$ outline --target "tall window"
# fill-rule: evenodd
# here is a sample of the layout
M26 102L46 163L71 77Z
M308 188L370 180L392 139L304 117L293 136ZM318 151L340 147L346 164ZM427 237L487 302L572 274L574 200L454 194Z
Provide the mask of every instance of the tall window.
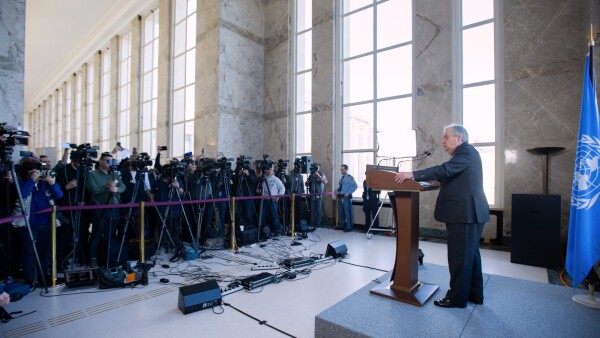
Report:
M398 157L414 155L414 133L412 133L413 81L412 66L413 62L412 23L413 12L412 0L391 0L387 1L369 0L352 1L348 0L340 0L342 4L341 36L342 108L342 162L348 164L350 173L357 179L360 194L366 165L388 157Z
M158 65L158 48L159 26L159 11L158 9L143 18L143 44L142 67L142 111L141 122L142 140L141 151L149 153L152 157L156 152L157 109Z
M492 205L496 204L496 156L497 150L496 99L498 90L495 46L496 42L495 35L496 22L494 6L494 0L457 0L461 15L458 33L460 44L460 62L458 74L461 79L458 88L459 93L457 98L461 105L457 110L458 120L462 122L469 132L469 141L480 153L482 160L484 176L484 189L488 202Z
M110 49L106 49L102 55L101 92L100 122L101 138L100 136L101 142L100 146L102 151L110 151L109 147L110 133L110 128L115 126L110 126L110 83L111 61Z
M66 106L64 118L65 118L65 123L64 140L63 138L64 143L72 143L75 141L71 139L72 134L71 130L72 126L71 120L72 116L72 94L71 96L72 85L70 80L68 80L65 87L66 93Z
M173 56L174 54L173 71L173 79L172 140L173 156L180 156L187 152L193 151L194 139L195 97L195 81L196 27L196 0L177 0L175 10Z
M74 140L78 145L82 143L81 132L82 114L81 110L82 100L82 78L80 72L76 76L76 82L75 105L75 135Z
M295 155L307 155L311 153L312 114L312 0L296 0L295 31L295 51L295 113Z
M131 71L131 34L128 33L120 38L120 53L119 90L120 94L119 97L120 101L118 117L118 141L125 147L130 149L133 147L129 144L130 128L130 93Z
M87 120L87 132L83 138L82 136L83 142L81 143L90 143L94 142L93 136L94 134L94 67L93 62L88 63L87 86Z

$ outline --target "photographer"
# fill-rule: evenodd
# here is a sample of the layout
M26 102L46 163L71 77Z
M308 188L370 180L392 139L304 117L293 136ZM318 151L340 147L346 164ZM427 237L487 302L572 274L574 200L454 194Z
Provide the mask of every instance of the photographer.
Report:
M313 194L322 194L325 186L328 182L325 174L319 171L319 164L313 163L310 168L310 173L305 184L308 189L308 193ZM320 227L321 223L322 207L322 195L315 196L310 196L309 200L310 202L311 226L314 227Z
M36 212L50 207L50 198L59 199L64 196L59 186L55 181L55 178L49 175L42 177L40 175L40 163L32 158L22 158L18 171L18 183L21 190L23 200L25 205L20 205L22 214L28 214L29 222L33 238L31 238L24 219L14 220L13 225L18 228L18 233L21 240L22 248L22 261L26 283L32 283L35 279L34 256L34 241L38 252L43 271L39 273L47 274L50 264L50 214L46 213L36 214Z
M56 173L56 180L64 194L63 198L56 201L59 206L81 206L86 204L85 192L86 180L88 172L82 167L79 157L85 155L74 150L70 154L70 164L55 167ZM81 249L82 256L77 258L81 264L90 263L85 261L85 257L89 250L89 225L92 221L87 210L79 210L77 211L63 211L64 216L69 220L69 224L65 226L61 226L61 230L65 232L60 241L65 248L71 248L71 239L72 231L77 231L76 236ZM59 262L63 262L66 251L59 249Z
M102 153L97 165L97 169L90 174L87 188L91 196L91 202L96 205L111 204L115 205L121 203L120 195L126 190L125 186L116 172L111 170L110 162L113 159L111 153ZM118 208L96 209L95 223L93 224L92 235L90 246L90 265L93 267L98 267L98 251L101 240L108 242L109 248L107 265L117 264L116 260L120 244L115 237L116 228L122 211ZM123 254L121 259L126 260Z
M233 186L236 197L246 197L254 195L253 191L258 179L255 171L250 167L250 163L245 156L240 156L237 160L236 168L232 176ZM255 219L254 200L240 200L236 202L236 217L240 218L236 220L236 224L243 225L254 225Z
M294 168L290 172L286 179L286 193L298 195L298 194L305 194L305 185L304 178L301 173L302 169L302 162L300 158L296 158L294 162ZM301 196L295 196L294 206L295 224L299 225L301 219L306 219L307 207L306 208L305 198ZM292 218L288 215L291 213L291 196L290 199L286 199L286 204L285 213L286 223Z
M161 167L163 171L156 185L154 192L154 198L156 202L172 202L179 201L179 197L184 193L183 184L179 176L179 161L175 160ZM161 215L167 230L177 247L180 243L180 227L181 204L173 204L175 205L159 206L158 211ZM175 254L171 259L173 262L179 258L179 251L175 246ZM166 240L166 247L168 250L170 241Z
M274 175L274 165L272 161L266 161L263 168L264 174L261 178L261 181L259 187L259 193L263 196L272 196L283 195L285 192L285 187L281 180ZM261 224L266 224L267 215L270 215L273 222L273 237L278 237L281 233L281 228L278 213L277 215L279 197L269 198L263 200Z
M121 179L125 186L125 190L121 196L121 201L124 203L137 203L149 201L149 193L151 190L151 183L145 166L148 164L146 156L141 158L139 154L130 156L132 157L122 162ZM130 224L130 229L137 233L139 229L140 211L139 206L132 209ZM144 226L144 238L148 238L147 222ZM132 224L136 226L131 227Z

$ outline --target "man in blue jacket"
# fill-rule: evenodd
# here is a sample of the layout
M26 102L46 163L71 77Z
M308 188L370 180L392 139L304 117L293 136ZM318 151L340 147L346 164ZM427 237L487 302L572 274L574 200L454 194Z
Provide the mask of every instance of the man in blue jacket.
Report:
M437 166L412 172L401 172L396 175L396 182L400 183L407 179L413 179L417 181L424 181L437 180L441 182L441 188L437 199L434 216L437 221L446 223L448 235L447 246L450 277L450 287L445 297L434 301L435 306L446 307L466 307L467 301L477 304L483 304L483 283L479 243L484 223L490 220L489 207L483 188L483 175L481 159L477 150L468 143L468 133L462 125L453 124L444 128L443 143L444 150L452 157L449 161Z
M338 227L344 230L344 232L348 232L352 230L353 221L352 198L352 193L356 191L357 187L357 184L355 180L351 175L347 173L348 169L348 165L342 164L340 169L342 175L340 179L337 191L338 207Z

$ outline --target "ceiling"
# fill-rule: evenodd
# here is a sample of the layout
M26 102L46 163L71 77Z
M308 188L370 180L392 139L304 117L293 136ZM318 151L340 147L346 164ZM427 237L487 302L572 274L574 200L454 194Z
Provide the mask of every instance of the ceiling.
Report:
M107 47L111 37L126 30L137 15L143 15L151 9L158 7L158 0L26 0L25 62L24 101L25 112L30 111L39 104L84 63L89 60L95 51Z

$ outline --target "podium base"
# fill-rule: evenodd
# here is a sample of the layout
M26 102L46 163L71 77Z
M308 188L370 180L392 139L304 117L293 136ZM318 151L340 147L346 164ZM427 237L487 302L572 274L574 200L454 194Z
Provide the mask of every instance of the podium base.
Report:
M596 309L600 309L600 298L588 295L579 294L581 295L576 295L572 297L572 300L582 305L592 308Z
M383 284L384 283L370 290L370 293L376 295L402 302L417 306L423 306L432 295L439 289L439 285L431 284L420 282L420 285L411 292L398 291L391 288L392 283Z

